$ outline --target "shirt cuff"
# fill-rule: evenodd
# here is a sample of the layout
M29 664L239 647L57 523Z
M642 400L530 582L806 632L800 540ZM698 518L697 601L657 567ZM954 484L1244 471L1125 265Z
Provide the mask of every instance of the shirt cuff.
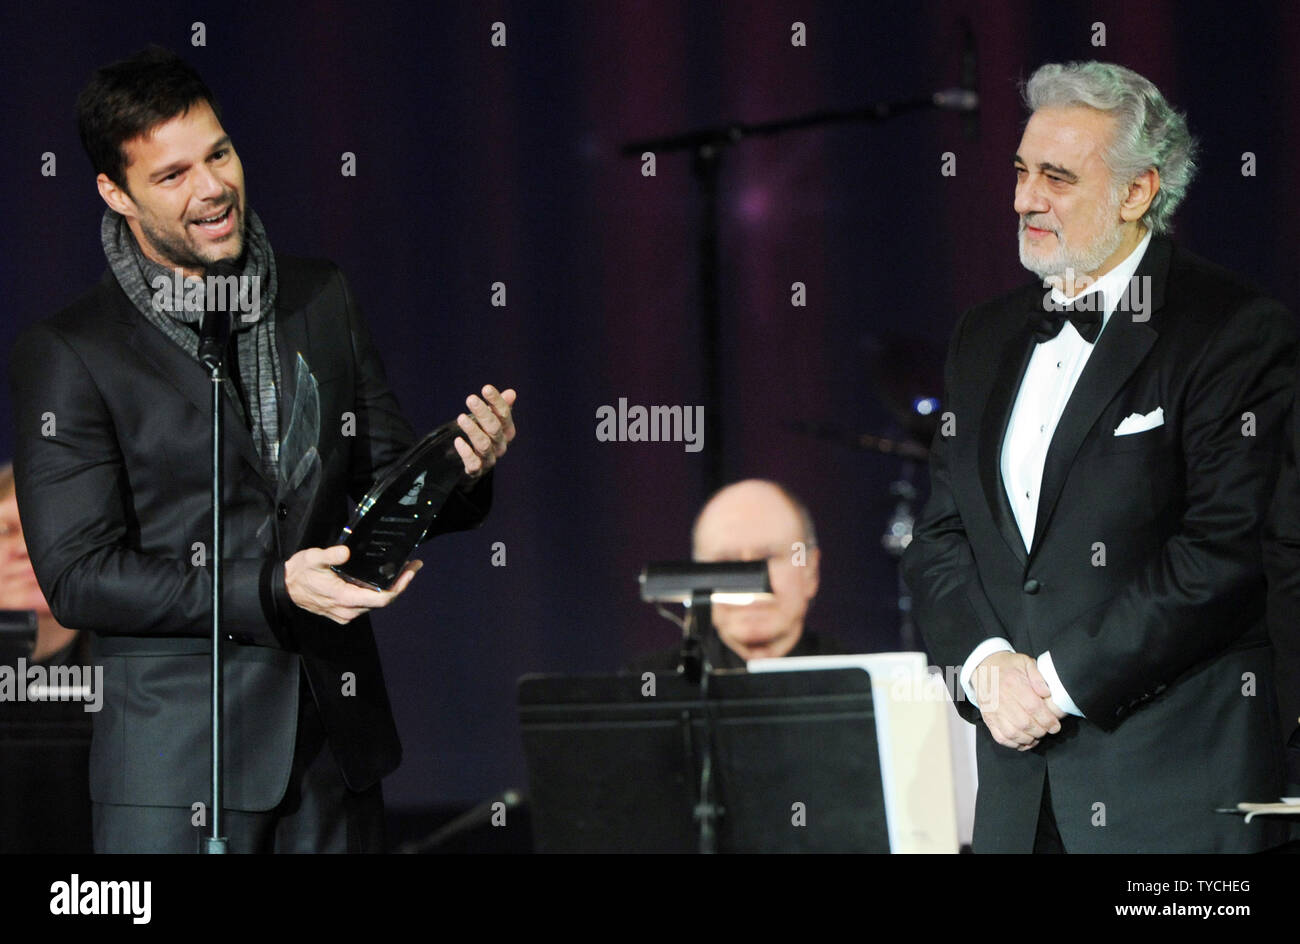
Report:
M1050 651L1045 651L1036 660L1038 669L1050 689L1052 701L1060 708L1068 714L1078 717L1086 717L1070 697L1063 685L1054 667Z
M960 684L969 702L978 710L979 706L970 683L974 671L983 660L994 653L1003 651L1014 652L1014 647L1003 637L990 637L978 645L970 654L964 662L959 678Z

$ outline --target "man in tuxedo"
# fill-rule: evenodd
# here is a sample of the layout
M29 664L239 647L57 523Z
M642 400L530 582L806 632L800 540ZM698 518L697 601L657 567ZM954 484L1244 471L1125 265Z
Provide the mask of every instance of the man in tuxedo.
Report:
M101 282L62 311L24 331L13 352L17 492L34 570L59 623L94 633L92 655L104 668L104 707L95 717L90 769L96 850L190 852L207 829L210 771L209 731L210 507L210 379L196 352L201 308L185 304L215 263L233 261L251 304L232 319L223 410L228 418L222 461L225 829L232 851L381 851L383 840L380 780L400 763L400 747L367 614L394 601L408 587L420 563L412 561L386 593L349 584L330 569L349 555L337 542L350 507L414 441L347 283L333 263L276 254L247 199L242 167L210 90L179 57L155 47L96 72L78 101L79 128L107 209L100 232L110 267ZM513 437L513 391L488 387L468 399L458 444L467 480L450 499L438 530L468 528L481 520L490 503L490 471ZM318 396L319 433L303 421Z
M1165 234L1194 172L1195 143L1183 118L1147 79L1114 64L1043 65L1024 87L1030 115L1014 159L1020 262L1042 280L965 312L954 330L946 361L944 415L931 452L932 489L903 562L920 626L935 660L961 668L962 711L978 724L978 795L973 846L976 852L1253 851L1269 844L1268 827L1214 812L1243 800L1275 800L1281 787L1260 535L1277 468L1283 424L1291 399L1296 337L1292 315L1233 275L1176 246Z

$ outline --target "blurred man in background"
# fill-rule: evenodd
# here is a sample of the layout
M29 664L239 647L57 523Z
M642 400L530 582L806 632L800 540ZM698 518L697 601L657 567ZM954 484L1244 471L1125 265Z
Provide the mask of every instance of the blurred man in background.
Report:
M752 479L730 484L714 494L697 516L693 529L693 559L700 562L768 560L773 598L746 605L714 604L711 615L716 631L703 641L705 654L713 668L741 668L751 659L841 653L841 646L805 629L806 614L818 590L820 555L812 519L805 505L782 485L768 481ZM633 664L636 671L669 671L677 669L678 648L642 658Z
M54 617L38 585L28 555L18 511L12 465L0 463L0 610L33 611L37 614L38 629L32 661L54 662L77 661L79 635L77 631L63 627Z

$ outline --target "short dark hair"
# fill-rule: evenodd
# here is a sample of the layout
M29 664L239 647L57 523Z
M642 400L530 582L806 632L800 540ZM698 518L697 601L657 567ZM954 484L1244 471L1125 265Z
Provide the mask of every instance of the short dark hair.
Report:
M175 53L161 46L151 45L126 59L98 69L78 97L77 106L79 135L96 174L103 173L126 191L124 142L148 133L160 125L186 112L197 102L206 100L220 121L221 111L216 99L196 71Z

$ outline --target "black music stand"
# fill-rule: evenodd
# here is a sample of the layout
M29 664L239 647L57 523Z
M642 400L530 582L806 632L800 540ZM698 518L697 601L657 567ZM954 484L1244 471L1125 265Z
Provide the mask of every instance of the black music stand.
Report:
M651 696L646 676L524 676L519 683L519 707L537 852L695 852L699 845L695 818L704 727L711 724L716 778L715 797L722 809L718 831L719 852L889 852L870 677L858 668L815 672L757 674L713 672L708 701L701 701L698 687L673 674L656 675Z

